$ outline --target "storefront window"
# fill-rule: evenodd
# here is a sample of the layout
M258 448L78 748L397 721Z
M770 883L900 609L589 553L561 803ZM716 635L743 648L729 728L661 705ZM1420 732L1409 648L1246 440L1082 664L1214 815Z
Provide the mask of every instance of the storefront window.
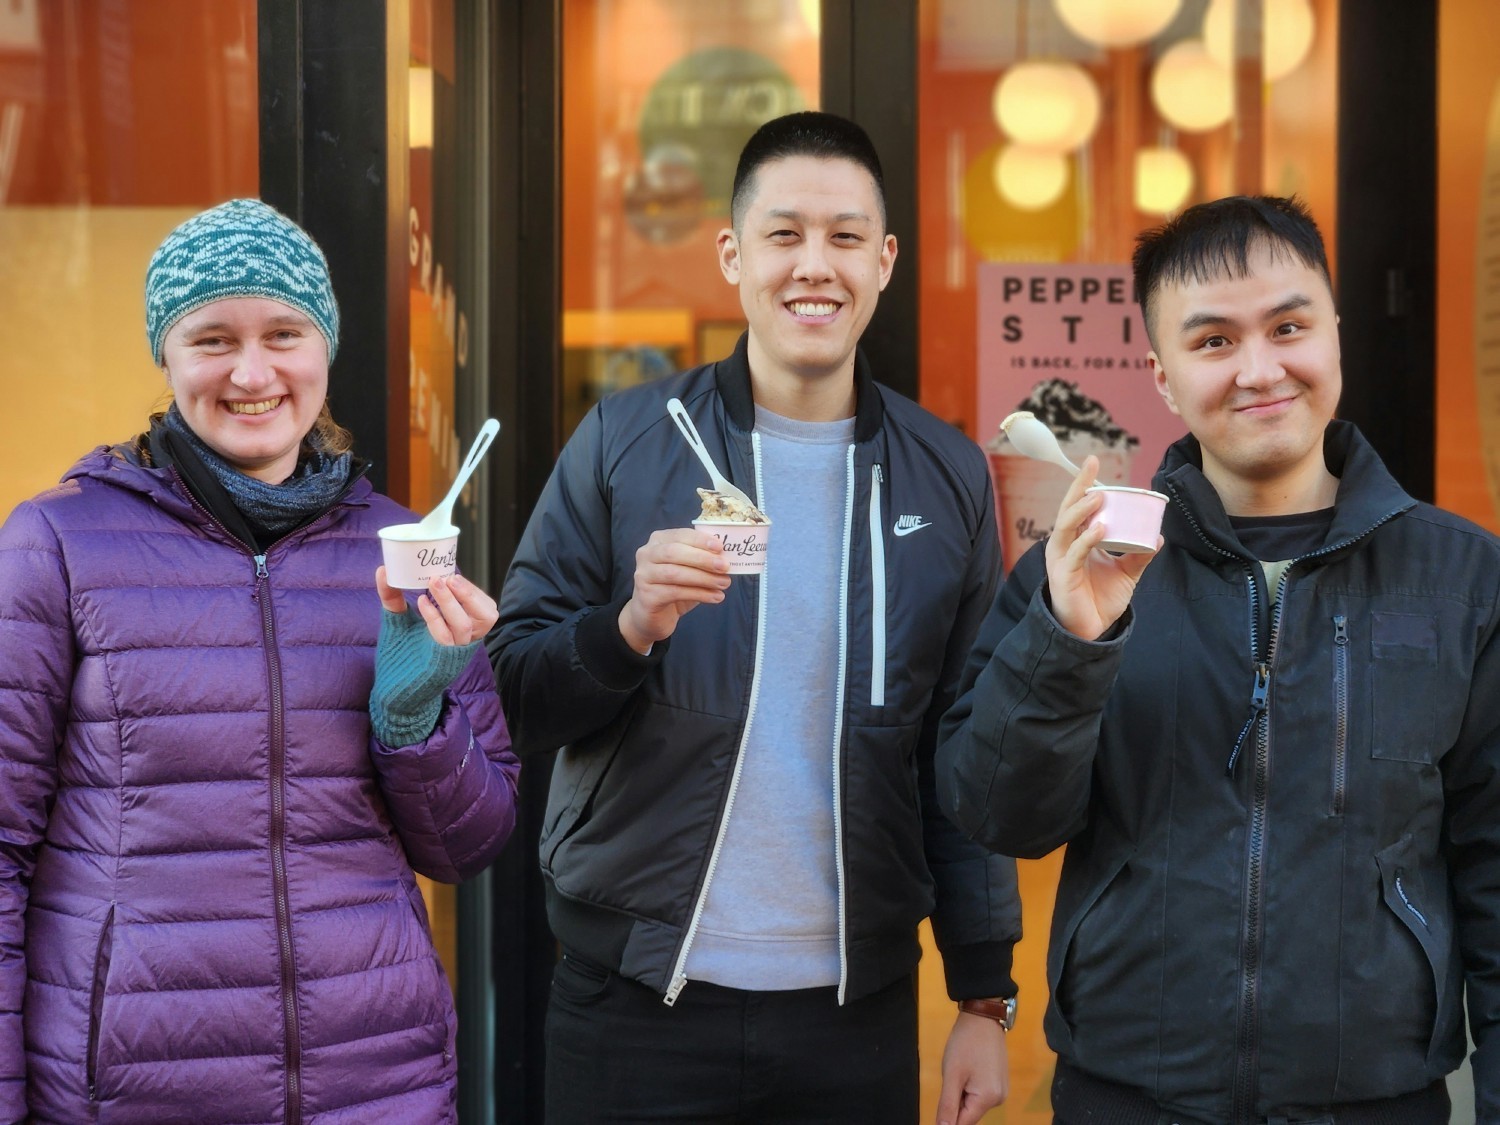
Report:
M121 441L144 429L148 413L166 402L164 379L149 355L144 332L143 284L149 257L166 233L191 214L225 199L258 194L256 10L255 0L154 0L150 5L119 0L6 0L0 4L0 339L0 384L5 388L6 409L0 412L0 445L7 453L0 475L0 518L20 501L54 484L73 461L94 445Z
M426 513L444 497L470 445L487 415L488 370L483 336L487 322L488 240L485 236L487 146L485 124L478 115L487 95L480 4L472 0L411 0L407 102L408 168L407 261L410 350L408 369L392 376L407 379L403 397L408 405L404 479L392 479L392 490L418 513ZM488 558L489 532L486 474L476 473L462 492L453 514L461 533L464 572L488 588L498 588ZM421 880L439 953L455 987L458 979L457 888Z
M715 234L729 222L729 195L739 150L758 126L777 115L818 106L818 4L793 0L732 0L708 5L695 0L564 0L562 7L567 76L563 86L563 434L569 434L595 400L616 389L727 355L745 325L736 290L723 281L714 254Z

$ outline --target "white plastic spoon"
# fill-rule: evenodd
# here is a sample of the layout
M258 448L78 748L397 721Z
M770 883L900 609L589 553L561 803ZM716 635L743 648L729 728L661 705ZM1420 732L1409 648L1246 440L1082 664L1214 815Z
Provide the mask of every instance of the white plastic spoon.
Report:
M715 491L740 500L752 509L757 509L754 501L743 491L731 482L719 471L680 399L672 397L667 404L668 412L708 473Z
M417 526L419 533L431 537L437 537L445 529L452 526L452 511L456 500L462 488L478 465L500 429L500 423L494 418L487 420L481 428L445 497Z
M1001 423L1001 428L1015 447L1027 457L1056 464L1076 476L1081 471L1062 451L1051 428L1028 411L1017 411L1006 417Z

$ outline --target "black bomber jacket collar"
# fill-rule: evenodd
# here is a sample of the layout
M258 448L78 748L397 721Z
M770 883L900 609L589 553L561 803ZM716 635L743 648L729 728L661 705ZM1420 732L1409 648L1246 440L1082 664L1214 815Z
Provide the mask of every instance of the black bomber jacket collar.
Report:
M1342 548L1357 541L1384 522L1414 507L1417 503L1391 475L1369 443L1351 422L1334 420L1324 432L1324 458L1330 472L1340 480L1332 522L1323 549L1330 557ZM1196 438L1189 434L1169 447L1153 481L1153 487L1170 497L1163 527L1164 537L1202 559L1222 562L1227 554L1239 559L1248 558L1212 485L1202 473L1202 450Z

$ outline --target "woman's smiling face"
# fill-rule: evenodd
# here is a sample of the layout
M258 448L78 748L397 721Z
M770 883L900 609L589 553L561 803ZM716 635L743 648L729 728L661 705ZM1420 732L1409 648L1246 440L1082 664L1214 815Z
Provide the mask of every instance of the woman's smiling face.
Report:
M163 368L181 414L195 434L241 473L272 483L281 483L295 471L303 439L313 427L326 398L328 382L328 343L308 316L270 297L235 297L215 301L186 315L169 330L163 343Z

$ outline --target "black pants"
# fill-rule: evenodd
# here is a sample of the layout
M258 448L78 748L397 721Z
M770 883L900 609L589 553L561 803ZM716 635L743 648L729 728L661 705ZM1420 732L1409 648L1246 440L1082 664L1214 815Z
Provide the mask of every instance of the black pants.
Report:
M1211 1125L1203 1120L1160 1107L1139 1090L1102 1080L1059 1059L1051 1091L1055 1125ZM1448 1125L1451 1106L1445 1083L1439 1080L1422 1090L1390 1098L1287 1110L1263 1121L1277 1125Z
M607 1122L775 1123L913 1125L919 1113L915 980L909 976L873 995L839 1006L834 988L752 993L691 981L671 1008L652 989L566 955L555 969L546 1030L546 1120L549 1125L600 1125Z

